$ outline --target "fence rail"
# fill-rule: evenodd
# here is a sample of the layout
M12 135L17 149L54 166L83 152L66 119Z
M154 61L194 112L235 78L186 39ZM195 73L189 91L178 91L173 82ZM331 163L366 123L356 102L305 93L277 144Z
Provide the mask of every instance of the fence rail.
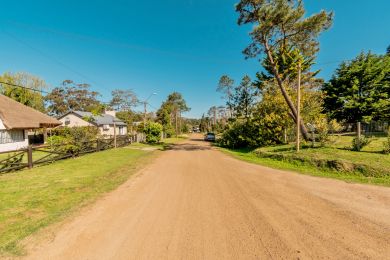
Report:
M54 146L55 145L29 146L24 149L4 152L0 152L0 174L11 172L27 168L32 168L38 166L73 157L73 158L79 156L90 153L111 149L115 147L122 147L130 144L135 140L134 137L129 137L117 137L116 140L114 138L100 139L80 143L70 149L66 148L66 144Z

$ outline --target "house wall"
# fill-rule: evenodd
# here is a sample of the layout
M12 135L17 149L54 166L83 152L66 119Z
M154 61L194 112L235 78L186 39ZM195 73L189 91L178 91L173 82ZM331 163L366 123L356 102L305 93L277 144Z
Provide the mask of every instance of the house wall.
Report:
M99 128L101 135L106 135L113 136L114 134L114 127L113 125L109 125L109 129L104 131L103 126L99 126ZM123 135L127 135L127 126L123 126ZM120 135L119 132L119 126L116 126L116 134L119 135Z
M27 130L24 130L24 141L11 143L1 144L0 145L0 152L4 152L9 151L22 149L27 147L28 145L28 135ZM0 130L6 130L6 129L1 119L0 120Z
M59 119L60 122L62 122L62 126L73 127L88 126L92 126L94 125L90 123L77 116L73 114L68 114L68 115L64 117ZM65 120L66 122L68 117L70 122L70 123L66 125L65 122Z

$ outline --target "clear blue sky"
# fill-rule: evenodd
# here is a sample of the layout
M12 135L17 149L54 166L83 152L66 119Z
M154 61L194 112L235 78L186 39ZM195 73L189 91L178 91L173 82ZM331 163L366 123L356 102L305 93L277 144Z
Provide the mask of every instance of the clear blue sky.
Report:
M223 104L215 90L219 77L225 73L239 80L245 73L253 77L260 67L256 60L244 60L241 52L249 42L248 33L251 27L239 27L236 23L237 15L234 11L234 5L239 0L164 0L156 1L109 0L102 1L72 0L54 1L30 0L16 1L2 1L0 20L0 73L24 71L40 76L52 87L59 85L66 78L82 83L90 83L94 89L100 92L104 101L109 100L111 90L117 88L129 88L134 90L141 99L156 91L158 96L153 96L150 101L153 107L158 107L170 92L177 91L182 92L192 110L185 116L192 117L200 117L210 106ZM316 68L322 69L321 76L328 80L340 60L351 59L363 50L371 50L376 53L384 53L386 48L390 43L390 0L306 0L305 5L309 14L323 9L336 11L334 26L320 37L321 51L318 56Z

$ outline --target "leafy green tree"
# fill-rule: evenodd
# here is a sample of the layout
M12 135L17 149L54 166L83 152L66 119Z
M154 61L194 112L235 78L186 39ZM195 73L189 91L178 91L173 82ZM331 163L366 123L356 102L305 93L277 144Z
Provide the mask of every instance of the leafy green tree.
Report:
M163 127L164 134L168 137L170 137L174 135L173 120L174 120L173 115L173 108L172 104L166 101L165 101L157 111L156 114L157 120Z
M181 114L190 110L185 101L181 93L173 92L167 98L163 103L157 112L157 121L163 125L165 134L168 130L170 134L173 127L173 122L174 124L175 134L178 135L180 131L181 127Z
M199 127L201 132L205 132L209 130L210 120L210 119L203 114L200 121Z
M223 95L223 99L227 100L226 101L227 106L230 112L229 113L231 116L233 109L233 100L234 84L234 80L229 77L230 76L224 75L220 78L217 89L217 91L222 93Z
M207 113L208 117L212 120L212 124L215 125L217 124L217 118L218 108L215 106L211 106L213 107L210 107Z
M112 98L110 102L110 106L114 108L118 111L127 111L131 110L132 107L136 106L139 102L139 101L135 93L131 90L128 90L116 89L111 92L112 96Z
M286 82L283 80L291 78L291 71L296 71L295 67L288 66L287 68L283 66L283 60L287 57L289 52L295 52L302 56L297 62L302 64L304 59L309 60L314 58L319 48L319 44L317 39L320 33L330 27L332 23L333 13L329 13L322 11L309 17L305 17L305 9L301 0L241 0L236 6L236 10L239 14L238 25L251 24L255 25L250 34L252 42L244 51L245 58L252 58L260 56L263 62L269 64L271 71L271 76L274 77L289 108L291 117L296 121L297 115L297 110L286 88ZM306 140L309 139L309 135L302 119L300 125L302 134Z
M146 142L149 143L156 143L160 142L161 138L161 135L163 130L163 126L160 124L156 122L152 122L148 121L150 122L146 122L146 124L141 127L143 127L142 131L146 134Z
M36 76L22 72L17 73L5 73L0 76L0 81L4 83L0 83L0 93L13 99L25 105L33 108L41 112L45 112L44 98L41 92L47 88L45 81ZM23 87L17 87L21 85Z
M278 89L275 81L270 81L260 85L261 100L257 105L255 109L254 116L255 120L263 120L270 130L274 132L277 137L282 131L286 133L295 134L294 127L295 129L295 123L289 114L291 113L286 103L282 94ZM312 125L316 124L318 118L323 118L323 94L318 89L322 81L314 82L309 81L302 85L301 91L302 103L301 116L305 122L311 123ZM295 100L296 98L296 90L288 86L286 89Z
M127 110L123 111L119 111L116 113L116 117L126 123L130 133L133 128L133 123L136 122L141 122L143 119L143 115L142 113L138 113L131 110Z
M48 110L50 114L57 115L61 115L69 111L73 110L88 111L86 112L101 113L104 109L104 107L98 99L99 93L95 91L90 91L90 84L78 84L70 80L65 80L62 84L62 86L55 88L44 98L48 105Z
M354 60L347 62L342 62L329 82L325 84L322 89L325 95L324 104L325 111L329 113L330 117L339 120L343 120L351 123L363 121L368 122L372 120L390 120L390 56L386 55L377 55L370 53L360 53Z
M239 117L243 117L247 120L249 119L252 114L253 110L254 107L258 97L259 92L255 85L253 84L249 76L245 75L247 76L244 76L241 82L238 86L235 87L233 97L233 104L234 110L237 116Z

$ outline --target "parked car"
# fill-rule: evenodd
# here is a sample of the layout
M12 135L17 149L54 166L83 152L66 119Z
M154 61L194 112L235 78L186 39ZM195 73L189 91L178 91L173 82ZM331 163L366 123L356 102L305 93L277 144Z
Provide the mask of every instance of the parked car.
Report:
M214 142L216 138L214 133L209 132L209 133L206 134L204 138L205 141L209 141Z

